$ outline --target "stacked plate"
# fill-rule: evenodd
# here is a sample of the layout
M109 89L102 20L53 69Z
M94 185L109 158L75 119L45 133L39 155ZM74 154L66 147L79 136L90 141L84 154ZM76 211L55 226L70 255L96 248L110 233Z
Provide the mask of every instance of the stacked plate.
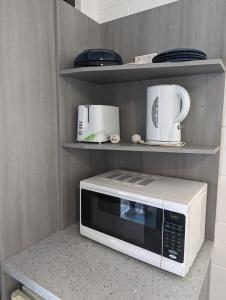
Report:
M176 48L178 49L174 49L163 52L154 57L152 61L153 63L170 62L179 62L197 60L203 60L207 59L207 55L203 52L199 50L195 49L185 48Z

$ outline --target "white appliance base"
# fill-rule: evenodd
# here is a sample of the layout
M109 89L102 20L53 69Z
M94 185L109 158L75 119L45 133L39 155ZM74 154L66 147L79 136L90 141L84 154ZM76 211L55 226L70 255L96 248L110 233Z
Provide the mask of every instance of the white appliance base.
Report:
M174 142L162 141L164 142L158 141L146 141L146 143L145 144L153 146L165 146L180 147L184 146L187 144L184 142Z

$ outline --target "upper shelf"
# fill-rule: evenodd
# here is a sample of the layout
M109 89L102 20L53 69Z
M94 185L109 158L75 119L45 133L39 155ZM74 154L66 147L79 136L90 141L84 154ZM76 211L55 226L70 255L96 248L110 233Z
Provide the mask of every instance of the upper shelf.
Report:
M62 145L65 148L70 148L88 150L98 150L119 151L123 151L144 152L167 153L187 154L206 155L212 155L216 154L219 150L220 148L217 146L194 146L172 147L167 147L143 145L137 145L130 143L123 143L117 144L105 143L101 144L89 143L66 143Z
M144 80L154 79L168 77L172 77L212 73L220 73L225 71L225 67L221 59L211 59L205 60L173 63L169 62L165 63L148 64L142 65L128 64L116 66L89 67L75 68L61 71L60 73L61 75L86 81L96 83L109 83L122 82Z

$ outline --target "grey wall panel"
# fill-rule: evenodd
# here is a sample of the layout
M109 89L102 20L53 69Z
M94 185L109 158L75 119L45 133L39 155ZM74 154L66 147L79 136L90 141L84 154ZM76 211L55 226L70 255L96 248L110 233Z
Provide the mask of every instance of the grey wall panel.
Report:
M0 5L0 60L1 64L0 73L0 184L0 223L1 239L0 250L3 258L7 257L48 235L59 228L58 154L57 112L56 89L56 69L54 15L54 0L22 0L18 1L8 0L1 0Z
M114 48L120 52L127 62L134 58L134 56L177 47L194 47L202 49L207 52L210 58L220 57L224 40L223 38L225 34L222 29L224 22L225 11L226 4L224 0L210 1L212 0L182 0L177 2L166 5L106 23L102 25L102 44L107 47ZM212 22L209 19L210 14Z
M74 223L79 214L79 182L80 180L102 171L108 163L104 163L105 157L99 152L95 152L69 151L61 148L60 153L61 175L61 226L64 227ZM96 23L80 12L70 7L65 3L59 0L57 2L57 21L58 43L58 50L59 70L63 69L73 67L73 60L75 56L85 49L90 48L99 47L100 41L100 25ZM77 105L82 104L97 103L98 99L98 86L77 80L70 79L59 77L59 108L60 130L60 143L74 140L76 136L76 123Z

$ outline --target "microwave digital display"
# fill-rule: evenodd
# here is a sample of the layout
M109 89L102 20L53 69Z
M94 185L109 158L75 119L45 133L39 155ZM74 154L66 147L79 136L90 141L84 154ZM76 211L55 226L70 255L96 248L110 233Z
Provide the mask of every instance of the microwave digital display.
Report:
M174 221L179 221L179 216L177 214L171 213L170 214L170 218Z

